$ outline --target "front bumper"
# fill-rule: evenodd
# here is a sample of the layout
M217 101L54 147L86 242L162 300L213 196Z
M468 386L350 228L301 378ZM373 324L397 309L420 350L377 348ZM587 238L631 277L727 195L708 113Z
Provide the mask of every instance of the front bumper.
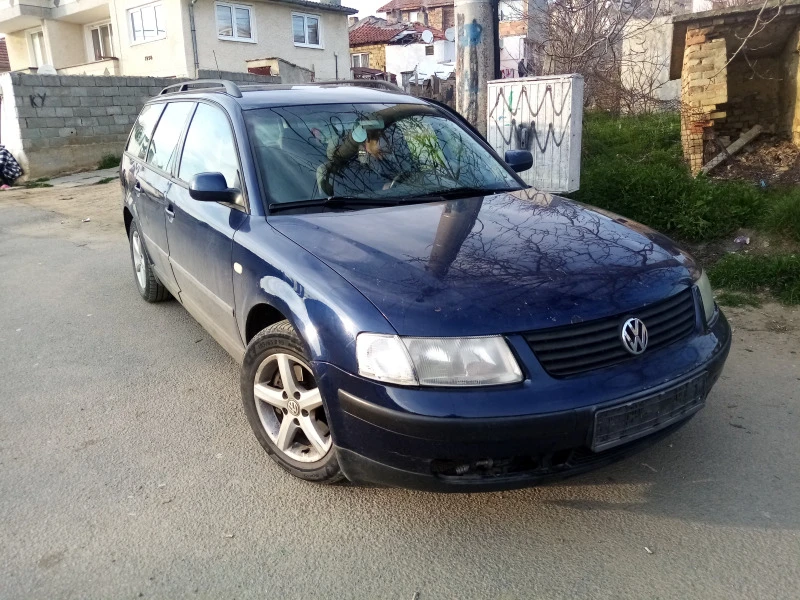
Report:
M631 362L569 379L553 379L543 372L531 372L524 384L494 388L445 390L384 386L342 371L331 365L318 364L318 381L326 399L339 461L345 475L354 483L373 483L434 491L489 491L523 487L587 471L612 462L655 442L681 426L702 407L703 400L720 375L730 348L730 329L722 313L709 331ZM616 445L596 446L592 449L597 411L658 397L691 381L702 381L698 402L691 403L646 432L639 433ZM513 337L508 338L524 365L537 364L526 344Z

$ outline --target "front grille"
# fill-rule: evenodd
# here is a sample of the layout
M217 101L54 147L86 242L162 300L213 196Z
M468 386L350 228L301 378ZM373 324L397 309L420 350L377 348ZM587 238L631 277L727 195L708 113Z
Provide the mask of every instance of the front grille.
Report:
M688 288L664 300L630 312L606 318L560 327L541 330L525 334L526 339L543 368L553 377L566 377L617 364L636 357L625 350L620 339L620 326L630 316L638 317L647 327L649 338L646 353L675 342L689 335L695 328L695 305L692 289Z

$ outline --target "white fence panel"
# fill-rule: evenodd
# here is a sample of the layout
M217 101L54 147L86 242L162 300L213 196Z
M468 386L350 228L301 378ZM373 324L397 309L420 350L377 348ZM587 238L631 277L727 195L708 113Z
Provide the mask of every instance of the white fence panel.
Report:
M527 183L542 191L567 193L579 189L583 106L583 79L581 75L564 75L495 80L488 82L487 140L502 158L506 150L526 149L531 151L534 160L532 169L520 174Z

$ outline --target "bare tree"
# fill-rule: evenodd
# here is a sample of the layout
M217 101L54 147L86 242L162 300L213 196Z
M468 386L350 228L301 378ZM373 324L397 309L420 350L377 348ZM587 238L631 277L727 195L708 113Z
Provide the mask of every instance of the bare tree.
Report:
M521 3L510 0L501 0L501 10L507 14L517 8L520 19L528 22L529 36L535 40L535 52L540 58L539 72L546 74L578 73L584 77L585 100L587 105L613 110L653 110L661 106L657 91L667 82L666 74L669 58L664 51L660 55L648 43L655 18L681 7L679 2L664 0L530 0ZM636 43L625 43L631 39Z

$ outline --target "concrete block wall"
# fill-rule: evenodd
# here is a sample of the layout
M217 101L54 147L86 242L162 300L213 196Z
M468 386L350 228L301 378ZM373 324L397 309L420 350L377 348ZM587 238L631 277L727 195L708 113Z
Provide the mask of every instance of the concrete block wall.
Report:
M130 130L145 101L158 94L164 87L186 80L167 78L104 76L54 76L13 73L0 74L0 92L2 99L0 106L0 142L8 148L22 166L27 180L94 168L104 155L120 156ZM280 79L244 73L200 72L201 78L225 78L244 83L277 83Z

